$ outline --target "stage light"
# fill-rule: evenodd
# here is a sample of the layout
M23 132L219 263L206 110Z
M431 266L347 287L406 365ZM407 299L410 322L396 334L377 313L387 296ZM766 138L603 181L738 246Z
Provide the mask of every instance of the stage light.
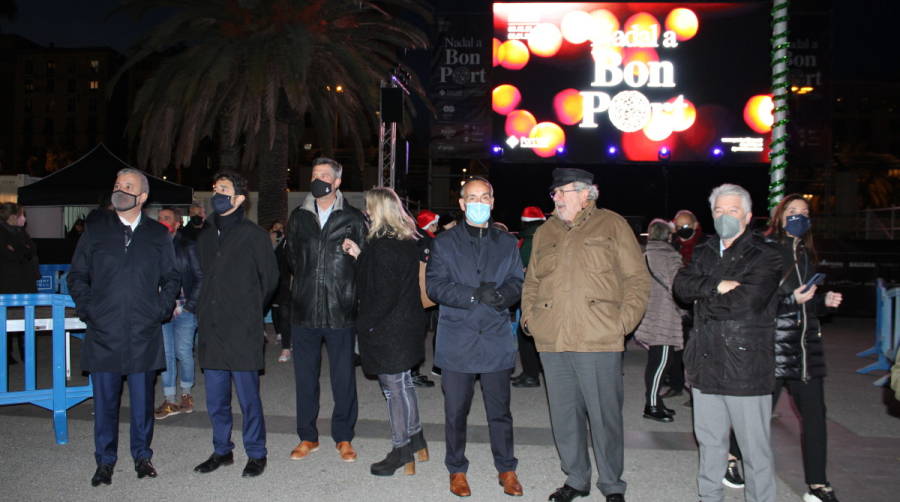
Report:
M500 156L503 152L503 148L499 145L494 145L491 147L491 151L492 155L496 156Z
M671 155L671 151L667 146L663 146L659 149L658 154L658 159L661 161L667 161L670 159Z
M556 150L557 154L561 155L565 154L565 150L566 151L564 144L563 146L559 146Z
M715 146L711 151L711 156L716 160L723 158L724 152L723 148L719 146Z
M618 148L614 145L610 145L607 149L606 152L607 152L607 156L611 157L615 156L618 152Z

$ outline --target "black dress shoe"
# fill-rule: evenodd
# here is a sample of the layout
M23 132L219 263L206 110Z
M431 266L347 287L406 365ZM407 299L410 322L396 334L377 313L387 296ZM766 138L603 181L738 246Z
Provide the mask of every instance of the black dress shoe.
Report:
M551 494L548 500L552 502L570 502L577 497L585 497L589 495L589 491L584 491L578 490L568 485L564 485Z
M135 461L135 472L137 473L137 477L140 479L147 477L153 478L157 477L157 472L154 467L149 458L143 458Z
M425 387L427 388L434 387L435 383L426 376L421 374L412 375L412 380L413 384L417 387Z
M528 376L523 376L511 384L513 387L522 388L531 388L540 386L540 382L539 378Z
M224 455L219 455L214 453L205 461L194 468L194 471L200 473L208 473L213 471L224 465L230 465L234 463L233 452L230 452Z
M666 413L664 409L657 406L645 406L643 414L643 418L654 420L661 422L668 423L673 421L672 416Z
M98 464L97 468L91 480L91 485L95 487L99 486L101 484L110 485L113 472L114 466L109 464Z
M250 458L242 472L242 477L255 477L260 475L264 472L266 465L267 461L266 457L256 459Z
M623 494L619 493L615 494L611 494L607 496L606 497L606 501L609 502L625 502L625 499Z
M672 409L667 407L663 404L662 403L659 407L667 414L672 417L676 416L676 411Z

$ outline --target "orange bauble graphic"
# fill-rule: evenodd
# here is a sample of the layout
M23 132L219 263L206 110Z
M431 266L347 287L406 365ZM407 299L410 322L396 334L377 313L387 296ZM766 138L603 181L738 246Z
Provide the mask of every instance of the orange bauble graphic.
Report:
M771 95L755 95L748 100L743 111L744 122L754 131L761 134L767 133L771 131L774 120L773 112L774 110L774 103Z
M553 104L557 119L563 124L568 125L574 125L581 122L583 114L583 100L579 90L569 88L559 92L554 96Z
M559 28L555 25L550 23L540 23L533 27L527 38L529 48L534 55L542 57L552 57L557 54L561 46L563 38Z
M677 97L673 97L665 102L673 106L667 113L671 118L672 131L681 132L690 128L694 123L696 119L697 113L695 105L690 101L686 99Z
M530 55L528 47L521 40L508 40L500 44L497 52L499 64L504 68L511 70L519 70L525 67L529 61Z
M659 21L652 14L645 12L640 12L630 16L622 26L622 30L627 32L629 31L636 30L640 32L650 32L655 30L656 35L661 34Z
M591 12L590 14L594 22L594 33L589 37L593 40L601 40L605 38L612 37L619 28L619 22L616 16L608 10L604 9L598 9Z
M543 145L541 147L532 149L535 154L544 158L548 158L557 154L557 149L565 146L565 134L562 128L558 124L551 122L543 122L534 126L529 134L529 138L539 139Z
M699 27L699 21L697 15L690 9L679 7L671 11L667 16L665 22L665 26L666 30L675 32L677 41L685 41L694 37L698 31Z
M492 66L495 67L500 64L499 57L499 50L501 43L498 38L492 38Z
M514 110L507 115L505 125L505 131L507 136L524 137L528 136L537 123L536 119L533 114L526 110L520 110Z
M521 92L515 86L508 84L501 84L492 90L492 110L501 115L505 115L516 109L522 98Z

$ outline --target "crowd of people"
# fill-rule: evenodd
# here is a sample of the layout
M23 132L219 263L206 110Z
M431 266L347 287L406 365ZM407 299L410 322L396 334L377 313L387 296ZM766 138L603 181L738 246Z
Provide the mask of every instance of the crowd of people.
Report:
M808 202L799 195L786 196L774 211L766 233L752 232L750 194L731 183L714 188L708 200L717 235L705 236L694 213L682 209L670 220L651 220L643 247L625 218L596 204L600 192L590 172L574 168L555 168L549 194L555 207L549 216L535 205L523 209L518 237L493 220L494 188L486 178L470 178L460 188L460 219L449 224L427 209L412 217L393 189L377 187L365 193L365 208L354 208L341 192L342 166L332 159L314 160L309 194L287 221L264 230L246 217L248 186L242 175L227 171L214 175L210 218L202 205L191 206L185 226L179 208L162 208L154 221L142 211L150 193L146 175L132 168L118 172L111 198L112 210L95 210L82 223L67 283L87 332L81 362L94 384L95 486L110 484L117 459L119 406L123 385L128 385L131 404L130 450L138 478L157 477L151 446L155 421L194 410L195 360L203 373L213 452L194 469L203 474L234 463L231 400L233 386L243 415L244 477L260 476L267 463L265 415L259 391L265 340L262 329L267 309L282 344L278 362L294 364L297 443L289 458L302 461L320 449L318 429L322 344L327 353L333 399L330 433L337 455L347 463L358 459L353 443L358 413L356 367L377 378L387 406L391 445L384 459L370 465L372 475L415 474L415 463L428 460L429 452L418 411L417 389L436 385L422 371L428 332L433 331L434 375L439 375L444 401L446 456L450 493L468 497L467 421L477 381L482 391L494 463L503 494L521 496L510 401L512 387L546 386L551 427L565 481L548 500L566 502L590 494L593 477L589 449L593 449L599 490L608 501L624 501L623 354L629 336L648 350L643 418L669 424L677 413L663 401L689 392L699 450L698 492L701 501L724 501L724 486L743 486L748 501L774 501L776 485L770 436L770 415L782 389L787 388L801 416L805 502L838 500L826 477L827 445L823 383L825 372L820 317L841 304L841 293L818 290ZM24 211L12 203L0 205L3 278L33 285L38 270L34 247L24 230ZM162 402L155 407L155 381L161 370ZM518 359L522 372L512 377Z

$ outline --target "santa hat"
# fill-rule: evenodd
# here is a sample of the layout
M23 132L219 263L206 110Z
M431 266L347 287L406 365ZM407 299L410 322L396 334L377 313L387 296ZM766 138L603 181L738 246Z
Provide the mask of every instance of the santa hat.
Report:
M535 206L530 206L523 209L521 217L521 221L524 222L538 221L542 221L547 220L543 213L541 209Z
M422 209L418 214L416 218L416 222L419 229L424 229L433 224L438 222L439 216L435 213L426 209Z

